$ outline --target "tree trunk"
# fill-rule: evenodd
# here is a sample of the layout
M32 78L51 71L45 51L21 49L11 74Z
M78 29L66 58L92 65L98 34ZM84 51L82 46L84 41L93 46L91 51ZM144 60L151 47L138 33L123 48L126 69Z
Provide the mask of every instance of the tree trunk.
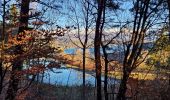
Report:
M117 98L117 100L126 100L126 94L127 86L126 86L128 79L129 75L128 72L124 71L122 80L121 81L121 82L118 93Z
M17 92L18 91L18 87L19 79L16 73L14 72L20 69L18 68L21 68L22 64L22 61L18 60L19 61L16 61L14 65L12 65L16 67L12 67L12 71L11 76L9 82L8 90L7 91L7 95L5 99L8 100L14 100Z
M169 21L168 31L169 33L168 35L169 39L169 44L170 42L170 0L167 0L168 7L169 15L168 13ZM169 89L170 87L170 73L169 75Z
M29 15L29 8L30 0L22 0L21 5L20 17L19 24L20 22L19 32L17 33L23 32L23 31L28 29L28 25Z
M1 94L3 87L3 82L2 75L3 77L2 65L2 60L0 63L0 94Z
M8 88L7 93L6 100L14 100L17 92L18 90L18 86L19 80L15 72L20 70L22 69L23 59L22 61L20 57L19 59L18 59L14 62L12 64L12 71L10 79ZM21 4L20 17L20 21L19 19L20 24L17 38L19 40L17 41L22 41L21 37L19 34L28 28L29 11L29 8L30 0L22 0ZM22 45L18 45L16 46L14 51L16 55L21 55L23 54Z
M104 5L104 0L99 0L98 2L97 17L96 23L95 34L94 48L95 54L95 61L96 73L97 87L97 100L102 100L101 85L101 68L102 70L100 55L101 55L100 53L100 49L102 34L102 32L100 32L101 23L103 10L104 8L103 3Z
M169 77L169 89L170 87L170 74L168 75Z
M101 95L101 66L100 53L99 54L100 50L100 47L99 49L100 45L99 47L97 46L96 45L95 51L95 55L96 59L95 57L96 69L96 73L97 87L97 100L101 100L102 96Z
M85 61L86 57L85 56L86 52L86 48L84 46L83 49L83 100L85 100Z
M169 42L170 40L170 0L167 0L168 7L169 15L168 13L169 19L169 25L168 29L169 33L168 36L169 34Z
M6 11L5 10L6 2L7 1L3 0L4 4L3 5L3 31L1 37L1 43L2 41L1 49L2 47L1 53L0 66L0 94L1 94L3 87L3 82L4 78L3 75L4 77L3 72L3 66L4 52L3 54L4 50L5 36L5 19ZM5 73L4 72L4 74L5 74Z
M108 83L108 65L109 61L108 60L108 56L106 50L106 46L104 46L102 45L103 52L104 56L105 65L105 69L104 78L105 76L104 81L104 90L105 96L105 100L108 100L108 96L107 89L108 85L107 87Z
M107 91L108 83L108 61L109 60L105 59L105 75L104 86L105 96L105 100L108 100L108 95Z
M97 87L97 100L102 100L101 87L101 67L102 69L101 65L100 52L101 38L101 34L100 30L102 15L103 10L103 6L104 0L99 0L98 3L97 18L96 24L95 35L94 47L95 55L95 61L96 73Z

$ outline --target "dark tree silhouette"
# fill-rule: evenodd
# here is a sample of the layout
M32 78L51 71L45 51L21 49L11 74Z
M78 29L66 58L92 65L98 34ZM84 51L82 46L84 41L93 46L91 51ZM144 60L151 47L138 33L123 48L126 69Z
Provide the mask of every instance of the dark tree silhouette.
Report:
M12 67L12 71L10 79L8 88L7 93L6 99L9 100L14 100L17 92L18 90L19 79L16 77L16 73L15 72L22 69L23 60L21 59L19 59L15 62L13 62ZM17 37L18 41L22 41L22 37L24 36L24 30L27 30L28 28L29 12L29 10L30 0L22 0L21 3L20 17L19 22L20 26L19 27L18 35ZM16 44L15 49L14 51L17 56L19 53L19 55L23 53L22 45L17 45Z
M152 5L153 0L136 0L134 4L134 6L132 10L134 12L134 16L133 27L131 35L130 40L125 43L127 46L125 50L125 56L123 62L123 76L120 85L117 97L117 100L125 100L126 98L127 82L132 71L137 68L140 65L141 61L140 63L139 59L141 55L144 42L144 41L146 34L147 30L151 27L154 21L153 18L154 20L155 13L157 13L156 9L163 3L161 2L157 2L154 7L155 8L150 9Z
M102 96L101 87L102 89L101 84L101 71L102 67L101 65L101 61L100 57L101 57L100 51L100 47L101 43L102 34L101 30L102 32L102 27L103 27L101 23L102 21L102 17L105 5L106 0L98 0L97 5L97 18L96 22L95 35L94 45L95 59L96 74L97 86L97 100L101 100L102 98Z

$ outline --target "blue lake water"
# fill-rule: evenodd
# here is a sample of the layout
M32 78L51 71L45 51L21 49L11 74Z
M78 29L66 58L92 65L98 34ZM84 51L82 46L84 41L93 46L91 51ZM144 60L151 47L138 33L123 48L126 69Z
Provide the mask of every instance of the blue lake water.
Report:
M107 53L120 52L124 50L123 47L124 46L118 45L111 45L113 46L108 46L106 49L106 51ZM78 48L67 48L69 49L65 49L64 52L64 53L69 54L76 54L77 49L78 50L82 51L82 49ZM94 55L94 48L88 48L87 50L90 54ZM100 50L101 54L103 54L103 51L101 47Z
M82 72L78 71L74 69L68 68L59 69L53 68L54 69L50 69L46 71L45 70L43 81L45 83L62 85L66 85L70 86L75 85L82 85ZM95 84L95 80L94 76L90 75L91 74L86 74L86 84L90 84L94 85Z
M68 68L64 65L62 65L61 68L57 68L47 69L44 73L39 75L45 84L46 83L55 85L59 84L57 85L65 85L69 86L78 85L82 85L83 80L82 78L83 74L82 76L82 71L70 68ZM123 59L123 53L121 53L123 49L123 47L121 46L114 46L107 48L107 53L113 53L114 54L109 56L111 56L115 58L117 58L113 56L117 54L115 54L112 52L120 52L119 56L118 57L122 56L121 59ZM86 84L92 84L90 85L95 86L95 74L93 73L86 73ZM69 54L76 54L76 50L77 52L78 48L68 48L70 49L66 49L65 48L64 53ZM109 77L108 80L108 84L113 84L113 83L115 84L119 82L119 80ZM90 48L88 49L92 56L94 53L94 48ZM150 46L150 44L145 44L144 46L144 50L146 46ZM103 82L104 78L104 77L102 76L101 78ZM44 64L48 65L48 61L47 63ZM100 50L101 52L102 54L102 49ZM116 59L119 60L119 59L120 58Z
M70 49L65 49L64 52L66 54L76 54L76 52L77 48L68 48Z
M82 71L76 70L77 69L68 68L63 65L63 66L60 67L62 68L54 68L46 70L43 74L39 74L39 79L44 83L55 85L71 86L80 85L82 85L83 81L83 77L82 79L83 74ZM86 81L86 85L96 86L95 85L95 76L94 72L93 74L86 73L85 75L86 79L85 77ZM116 82L117 84L117 81L116 80L112 78L108 78L109 84L112 84ZM101 78L104 82L104 77L102 77Z

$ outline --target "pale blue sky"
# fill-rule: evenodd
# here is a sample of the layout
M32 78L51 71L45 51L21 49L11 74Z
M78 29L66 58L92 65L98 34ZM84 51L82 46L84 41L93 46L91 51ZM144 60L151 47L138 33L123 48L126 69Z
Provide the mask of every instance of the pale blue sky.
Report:
M49 10L47 14L46 12L44 16L46 18L43 20L48 20L46 19L50 20L49 19L54 21L55 22L56 22L54 26L52 27L55 27L55 25L59 25L63 27L67 26L68 25L75 24L71 21L70 20L69 18L68 20L68 16L64 16L63 14L59 14L58 12L53 10ZM130 13L128 9L130 9L131 6L132 8L132 1L131 3L127 2L123 2L121 6L122 9L123 7L124 11L122 12L123 11L118 11L117 14L118 17L115 17L114 20L115 22L119 20L124 21L128 21L126 20L132 19L132 15ZM70 12L67 7L68 2L69 0L63 0L64 1L62 2L56 2L56 3L60 3L58 4L64 7L63 8L61 11L63 13L70 13ZM36 10L40 10L42 9L42 5L35 3L31 3L30 8L32 8ZM77 6L79 11L77 12L80 14L82 13L79 7L79 4L75 3L76 7ZM43 0L43 2L48 2L53 0ZM11 0L11 3L14 3L15 1L16 0ZM109 14L113 14L110 16L114 16L114 12L113 12ZM0 20L2 20L2 16L0 16ZM62 1L62 0L55 0L58 1ZM51 4L55 4L55 1L54 3ZM3 1L1 0L0 0L1 2ZM70 1L72 2L72 0L70 0Z

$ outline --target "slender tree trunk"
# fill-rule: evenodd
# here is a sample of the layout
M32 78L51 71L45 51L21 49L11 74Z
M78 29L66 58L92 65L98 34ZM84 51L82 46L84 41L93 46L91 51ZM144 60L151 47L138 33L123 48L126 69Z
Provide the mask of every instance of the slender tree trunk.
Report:
M168 13L169 19L169 25L168 29L169 33L169 42L170 40L170 0L167 0L168 7L169 15Z
M105 59L105 75L104 86L105 96L105 100L108 100L108 95L107 91L108 83L108 61L109 60Z
M85 86L85 56L86 50L87 49L83 48L83 86Z
M104 56L105 65L105 69L104 78L105 76L104 81L104 90L105 96L105 100L108 100L108 95L107 91L108 83L108 65L109 61L108 60L108 56L106 50L106 46L104 46L102 45L103 52Z
M104 0L99 0L98 3L97 19L96 23L95 38L94 44L95 58L96 73L97 87L97 100L101 100L102 99L101 88L101 67L102 69L101 64L100 54L101 56L100 52L101 38L102 36L100 35L102 35L100 31L101 21L102 17L103 7Z
M168 33L169 41L170 44L170 0L167 0L168 7L169 15L168 13L169 20L169 24L168 28L169 34ZM170 87L170 73L169 75L169 89Z
M169 77L169 90L170 88L170 74L168 75Z
M96 28L95 33L94 47L95 55L95 62L96 72L97 88L97 100L102 100L102 96L101 89L102 89L101 82L101 71L102 69L100 56L101 56L100 52L100 48L102 36L102 34L104 22L102 24L102 15L105 13L103 12L105 7L105 2L107 1L103 0L98 0L98 4L97 15L96 26L95 30Z
M100 45L96 45L95 48L95 59L96 69L96 73L97 87L97 100L101 100L102 97L101 94L102 96L101 91L101 66L100 53L99 54L100 50Z
M86 61L85 63L86 56L85 58L86 52L86 47L83 47L83 100L85 100L85 65Z
M3 87L3 79L2 78L3 74L2 65L2 60L0 63L0 94L1 94Z
M108 62L109 64L106 50L106 46L108 45L103 45L102 41L101 43L102 48L103 50L104 56L105 60L104 58L105 64L105 75L104 73L105 77L104 84L104 88L105 100L108 100L107 87L108 81L107 83L108 77L107 73L108 75ZM104 1L103 4L103 12L102 21L100 29L101 35L103 35L103 30L105 22L105 13L106 1Z
M4 52L3 54L4 50L5 36L5 17L6 13L5 8L6 4L6 0L3 0L3 4L4 2L3 7L3 31L1 37L1 44L2 42L1 49L1 53L0 66L0 94L1 94L3 87L3 83L4 77L3 76L5 75L2 75L6 73L3 73L3 66Z
M124 71L122 80L121 81L120 87L118 93L117 100L126 100L126 94L127 86L126 86L128 79L129 75L127 71Z

